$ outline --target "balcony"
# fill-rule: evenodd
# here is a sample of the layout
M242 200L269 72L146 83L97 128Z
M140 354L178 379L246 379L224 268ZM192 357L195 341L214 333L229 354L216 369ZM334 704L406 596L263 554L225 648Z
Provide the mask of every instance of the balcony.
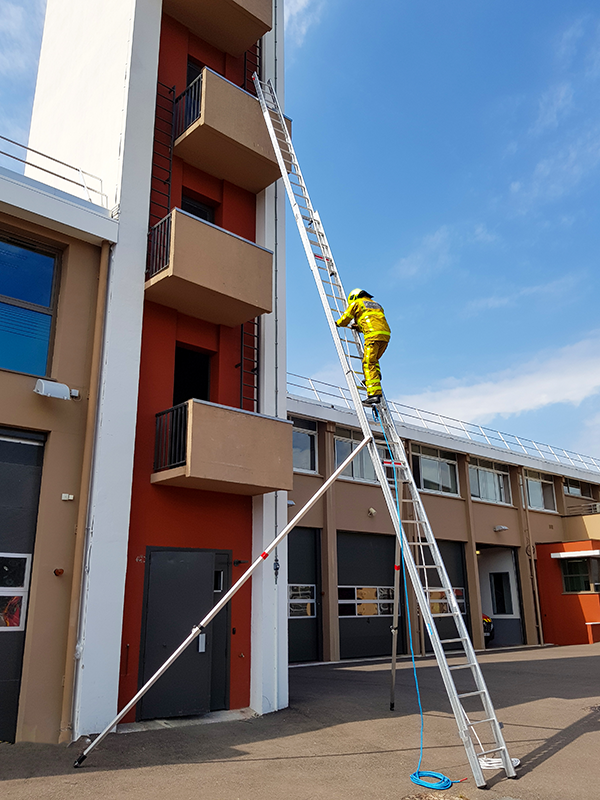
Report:
M234 327L272 310L272 252L178 209L175 209L150 230L145 290L146 299L175 309L181 313L217 324Z
M185 403L157 414L154 471L151 477L152 484L244 495L258 495L277 490L292 490L292 425L287 421L197 400L190 400Z
M234 56L240 56L272 27L272 0L203 0L163 0L163 11L183 24L193 33L205 41Z
M218 178L223 179L255 193L263 190L280 177L280 172L258 100L254 97L205 67L199 77L175 100L174 154L190 164Z

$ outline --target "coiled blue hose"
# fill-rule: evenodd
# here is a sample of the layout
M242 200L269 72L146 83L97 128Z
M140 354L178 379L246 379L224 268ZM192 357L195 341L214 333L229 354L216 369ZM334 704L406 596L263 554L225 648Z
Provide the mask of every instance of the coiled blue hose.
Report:
M410 646L411 658L416 691L420 715L420 753L417 768L410 776L411 781L417 785L432 789L444 790L450 788L453 784L462 782L464 779L454 781L443 774L438 772L420 770L423 754L424 717L416 668L409 609L406 573L404 558L404 537L401 537L401 556L403 583L408 629L408 638ZM373 415L376 421L380 424L387 447L392 459L398 521L401 529L402 526L396 468L393 462L393 453L390 447L383 424L377 409L373 406ZM431 777L434 781L423 780Z

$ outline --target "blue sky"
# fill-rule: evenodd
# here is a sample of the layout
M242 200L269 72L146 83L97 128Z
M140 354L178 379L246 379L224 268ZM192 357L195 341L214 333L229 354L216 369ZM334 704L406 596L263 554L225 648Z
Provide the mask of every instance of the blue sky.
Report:
M286 111L294 120L294 142L315 205L319 209L346 287L364 286L383 303L393 330L393 340L382 362L386 394L407 403L583 452L600 456L600 321L598 317L600 230L598 207L600 180L600 9L595 2L536 0L521 3L498 0L381 0L368 4L354 0L287 0L286 51ZM26 142L45 0L3 0L0 18L0 134ZM288 227L288 370L338 383L341 379L314 286L291 218Z
M286 110L294 121L294 143L315 206L319 209L346 288L363 285L384 305L394 334L382 363L386 394L409 404L595 455L600 455L600 324L598 313L600 223L598 217L600 176L600 10L597 3L529 0L525 3L500 1L384 0L366 5L355 0L288 0ZM291 219L288 229L288 370L335 382L341 379Z

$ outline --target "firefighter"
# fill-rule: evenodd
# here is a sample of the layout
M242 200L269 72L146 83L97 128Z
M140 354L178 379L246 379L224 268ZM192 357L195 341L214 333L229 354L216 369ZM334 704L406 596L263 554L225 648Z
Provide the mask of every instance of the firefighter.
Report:
M373 296L359 287L350 292L348 299L348 307L342 316L336 322L337 327L345 327L349 326L362 332L364 339L363 369L367 394L364 405L372 405L380 402L382 394L379 360L385 351L389 342L391 333L382 306L372 300Z

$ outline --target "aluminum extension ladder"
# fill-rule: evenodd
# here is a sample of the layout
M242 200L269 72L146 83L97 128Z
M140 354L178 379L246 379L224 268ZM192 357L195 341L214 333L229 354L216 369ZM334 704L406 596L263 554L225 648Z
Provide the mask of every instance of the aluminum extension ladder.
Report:
M255 73L253 77L260 103L308 261L316 282L325 313L364 437L372 438L367 447L395 529L423 623L427 630L477 787L486 788L480 759L493 753L509 778L516 778L516 773L455 595L409 466L403 444L395 426L384 397L376 410L391 452L390 470L395 470L395 479L391 480L381 460L362 401L362 343L357 331L336 327L335 320L341 316L347 306L346 297L320 217L312 205L280 106L271 81L262 82ZM452 620L454 629L450 638L440 638L435 619ZM476 752L474 738L483 749ZM451 656L452 664L448 663L447 656ZM491 743L480 745L482 740Z

